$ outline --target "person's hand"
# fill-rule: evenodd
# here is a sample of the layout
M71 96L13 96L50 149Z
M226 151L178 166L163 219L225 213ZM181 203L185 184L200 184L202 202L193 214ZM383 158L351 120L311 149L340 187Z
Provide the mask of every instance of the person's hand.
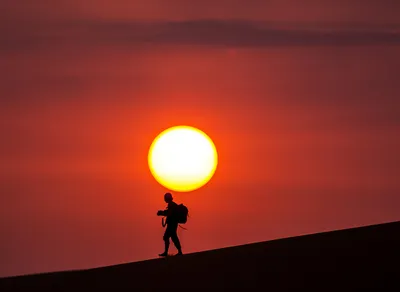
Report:
M162 211L158 210L160 211L157 211L157 216L162 216Z

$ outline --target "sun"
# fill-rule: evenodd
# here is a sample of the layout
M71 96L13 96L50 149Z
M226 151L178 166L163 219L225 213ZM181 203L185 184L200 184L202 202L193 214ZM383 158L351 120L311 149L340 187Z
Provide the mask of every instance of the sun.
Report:
M170 128L160 133L154 140L150 147L148 155L148 162L150 170L152 174L158 183L170 190L180 192L187 192L195 190L205 185L212 177L216 170L218 162L218 157L216 148L210 137L202 131L196 128L189 126L182 125Z

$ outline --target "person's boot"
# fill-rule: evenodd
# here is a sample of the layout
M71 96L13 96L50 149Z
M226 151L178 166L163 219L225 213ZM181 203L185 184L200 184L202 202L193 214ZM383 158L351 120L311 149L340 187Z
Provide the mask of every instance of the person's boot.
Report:
M167 257L168 255L169 254L165 251L165 252L158 255L161 257Z
M183 255L182 251L180 249L177 254L176 255L176 256L180 256Z

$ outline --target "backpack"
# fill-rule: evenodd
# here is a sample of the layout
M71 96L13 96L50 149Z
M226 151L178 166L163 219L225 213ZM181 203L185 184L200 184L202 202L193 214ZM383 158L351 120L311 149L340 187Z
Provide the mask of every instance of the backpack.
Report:
M178 223L179 223L183 224L187 222L188 213L188 209L185 205L181 204L180 203L177 207L177 219Z

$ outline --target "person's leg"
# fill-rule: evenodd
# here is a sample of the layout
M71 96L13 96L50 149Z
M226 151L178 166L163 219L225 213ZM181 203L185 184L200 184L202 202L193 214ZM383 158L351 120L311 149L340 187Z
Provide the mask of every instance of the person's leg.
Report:
M174 228L171 228L171 238L174 244L178 251L178 254L182 254L181 245L179 239L177 235L177 230L178 226L177 224L172 227Z
M168 254L169 247L170 243L169 239L171 235L170 236L170 232L168 228L168 226L165 232L163 237L165 248L164 253L160 254L160 256L167 256Z

